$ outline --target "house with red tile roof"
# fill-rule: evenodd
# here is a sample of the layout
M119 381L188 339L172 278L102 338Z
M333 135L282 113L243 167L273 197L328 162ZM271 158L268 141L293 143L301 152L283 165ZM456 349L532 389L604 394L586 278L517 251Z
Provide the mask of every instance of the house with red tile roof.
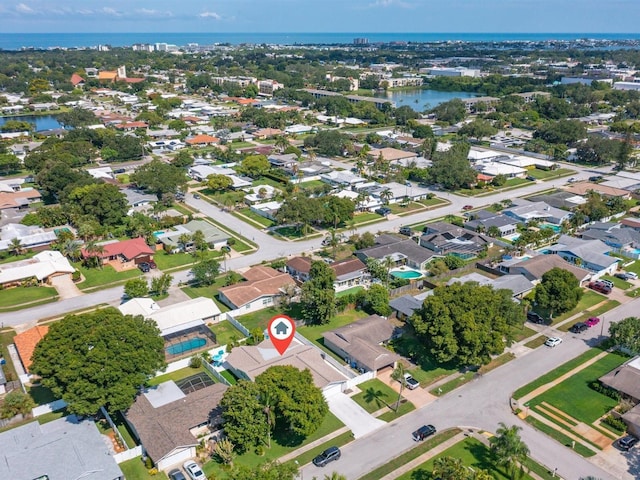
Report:
M148 128L148 124L144 122L140 121L135 121L133 122L129 122L117 124L115 126L116 129L127 131L130 131L142 128L144 129Z
M85 85L85 79L76 73L73 73L71 77L70 81L74 87L81 86Z
M103 251L88 251L86 248L82 250L82 257L85 259L97 256L101 258L103 264L108 264L114 267L118 271L126 270L136 268L140 263L153 261L154 250L150 248L142 237L137 238L109 243L99 244Z
M25 371L29 372L29 369L32 363L32 357L36 346L39 342L48 332L50 326L44 325L39 325L34 327L16 335L13 340L17 351Z
M369 285L369 277L366 266L359 258L351 258L329 264L331 268L335 273L334 288L336 292L359 286L363 287ZM286 266L287 272L297 280L304 282L309 280L309 274L311 267L312 259L308 257L299 256L294 257L287 261Z
M200 134L188 139L185 141L188 145L195 146L203 146L212 144L216 144L220 142L219 138L204 134Z
M20 209L28 208L29 204L33 202L41 200L41 195L39 191L35 189L25 189L13 192L0 192L0 210L17 208Z
M247 281L225 287L219 288L219 299L228 306L233 309L242 310L242 313L248 313L254 311L263 309L278 304L288 289L295 287L295 282L289 274L281 272L269 267L259 266L251 268L242 274Z

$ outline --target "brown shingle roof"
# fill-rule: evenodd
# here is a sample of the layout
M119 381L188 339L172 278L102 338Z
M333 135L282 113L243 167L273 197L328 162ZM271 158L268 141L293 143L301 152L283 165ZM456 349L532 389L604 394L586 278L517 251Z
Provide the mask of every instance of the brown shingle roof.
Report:
M627 363L619 367L599 378L600 382L607 386L632 397L636 399L640 399L640 370L631 365L630 366L628 361ZM630 362L637 361L637 358Z
M29 200L37 199L41 198L40 192L34 189L29 190L22 190L15 192L0 192L0 209L14 208L18 207L23 206L29 203Z
M218 405L227 387L220 382L189 394L183 398L159 407L155 409L144 394L139 394L134 403L126 413L127 420L133 424L143 446L153 460L157 462L178 447L198 445L198 440L188 431L192 428L209 421L213 424L221 422L221 411Z
M238 308L259 298L265 296L272 296L280 294L283 288L288 285L295 285L293 278L288 274L266 267L258 266L250 269L242 275L249 281L229 286L220 288L219 292L234 305Z
M300 273L304 273L308 274L310 270L312 261L309 257L302 257L298 256L300 257L295 257L288 260L286 265L292 269Z
M49 329L48 325L44 325L40 326L37 326L16 335L13 340L25 370L29 371L29 369L32 363L32 358L34 350L39 341L46 335Z
M341 261L332 263L330 266L334 271L338 278L346 274L356 272L361 270L366 269L366 265L359 259L355 258L356 259L348 259Z
M566 270L572 273L579 281L583 281L589 274L589 272L568 262L558 255L554 254L548 254L546 255L541 255L522 261L512 266L515 267L524 269L537 279L541 279L546 272L556 267Z

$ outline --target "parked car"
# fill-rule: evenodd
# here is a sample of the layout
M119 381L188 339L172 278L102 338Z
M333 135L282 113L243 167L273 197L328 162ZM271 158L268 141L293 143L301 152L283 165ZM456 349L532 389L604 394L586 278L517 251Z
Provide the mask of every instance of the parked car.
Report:
M138 268L144 273L145 273L149 272L151 268L150 264L146 262L143 262L138 264Z
M313 459L313 464L319 467L324 467L329 463L333 461L337 461L341 455L340 449L336 446L332 446L327 449Z
M611 293L611 288L604 284L600 282L590 282L588 286L591 289L599 292L604 294L608 294Z
M436 428L432 425L424 425L412 433L412 437L414 441L421 441L430 436L436 433Z
M188 461L183 464L184 469L192 480L206 480L206 476L198 465L198 464L193 461Z
M606 280L599 280L599 284L600 283L607 286L611 289L615 288L614 287L614 283L612 281L608 280L604 279Z
M619 272L614 275L615 277L624 280L626 280L630 277L628 277L626 272Z
M527 320L533 323L540 324L545 324L545 321L542 316L535 312L531 311L527 312Z
M391 213L391 209L387 207L381 207L377 209L374 212L382 216L385 216Z
M591 327L597 325L600 321L601 320L597 317L591 317L585 321L585 324L588 326L586 327Z
M631 279L634 280L638 279L638 274L634 272L626 272L627 279Z
M527 180L532 181L537 181L537 178L533 176L530 175L526 177Z
M409 390L413 390L419 387L420 385L421 384L408 373L404 373L404 379L405 385Z
M569 183L573 183L577 181L578 180L574 177L572 177L568 179L567 182Z
M549 347L554 347L562 343L562 339L558 337L550 337L545 341L545 345Z
M466 205L464 206L463 206L462 210L465 211L472 210L474 207L471 205Z
M411 236L412 235L412 231L411 227L405 226L404 226L399 229L399 233L403 235Z
M151 260L148 262L147 262L149 265L151 269L156 269L157 267L157 263L156 265L155 261Z
M200 194L196 193L194 193L193 196L194 199L199 199L201 198Z
M597 182L603 179L603 176L601 175L596 175L598 176L593 176L589 177L589 181L592 182Z
M182 472L178 469L172 469L168 474L169 479L172 480L186 480L186 478Z
M570 327L569 331L573 333L581 333L588 329L588 325L587 324L582 322L578 322Z
M620 450L627 451L629 450L638 443L638 438L632 435L627 435L617 441L617 445Z

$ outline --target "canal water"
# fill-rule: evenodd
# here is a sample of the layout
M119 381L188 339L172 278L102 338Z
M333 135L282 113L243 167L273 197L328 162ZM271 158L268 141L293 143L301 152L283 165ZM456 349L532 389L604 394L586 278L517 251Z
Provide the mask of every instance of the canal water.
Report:
M374 96L380 98L386 98L395 103L396 107L409 106L414 110L418 112L423 112L435 107L440 104L456 98L462 99L475 97L480 95L472 92L443 91L415 88L417 89L407 89L383 92L376 92Z
M0 127L10 120L21 121L25 121L35 125L35 131L39 131L50 130L60 128L64 128L58 121L56 116L52 115L24 115L20 116L0 117Z

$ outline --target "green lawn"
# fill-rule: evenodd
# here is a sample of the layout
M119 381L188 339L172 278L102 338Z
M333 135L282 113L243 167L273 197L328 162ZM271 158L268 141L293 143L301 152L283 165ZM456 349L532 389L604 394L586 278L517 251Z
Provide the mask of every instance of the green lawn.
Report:
M241 214L266 228L269 228L277 224L275 222L256 213L247 207L248 208L243 208L237 211ZM243 217L238 217L241 218Z
M530 341L525 344L525 347L533 349L538 347L542 345L546 342L547 337L543 335L542 335L538 337L537 337Z
M298 184L299 188L303 190L319 188L325 185L326 185L326 183L321 181L322 180L312 180L310 181L302 182ZM294 184L296 183L298 182L294 182Z
M406 214L420 210L424 210L424 206L419 203L415 202L411 202L407 205L397 203L389 205L390 210L394 214L401 215Z
M440 396L444 395L457 388L473 380L477 372L470 371L463 374L461 374L455 378L443 384L438 387L430 390L431 395Z
M291 239L299 239L304 237L303 233L301 228L294 227L290 226L285 226L272 229L272 233Z
M243 338L245 336L239 330L235 328L231 322L225 320L210 326L211 331L213 332L216 337L216 340L219 345L226 345L230 343L235 339L236 340Z
M378 221L384 218L377 214L372 212L361 212L363 213L358 213L354 215L354 219L356 224L360 224L374 221Z
M415 408L414 404L407 400L402 400L400 406L397 411L390 410L377 417L380 420L387 422L391 422L404 415L416 409Z
M271 307L261 310L243 315L235 317L238 321L250 331L259 328L263 330L267 328L269 320L275 315L284 313L295 319L300 319L300 312L298 304L293 304L287 308L281 308Z
M553 319L552 326L567 319L607 299L607 297L592 290L586 290L583 295L577 306L570 311L560 315L554 316ZM541 309L537 309L537 312L541 314L545 318L549 319L549 313Z
M292 435L288 432L278 431L276 426L276 431L273 436L270 449L265 448L266 453L262 456L257 455L253 449L239 456L234 459L234 464L255 467L263 463L276 460L286 454L327 435L344 426L333 414L328 413L324 420L315 432L305 439ZM210 478L214 478L217 480L231 480L228 474L214 458L203 466L204 473Z
M561 365L555 369L542 376L530 383L521 387L514 392L513 397L515 399L521 398L543 385L549 383L574 369L586 361L602 353L602 350L598 348L592 348L581 355Z
M544 180L544 181L553 179L574 174L576 172L570 169L562 168L555 170L544 170L535 168L535 169L528 170L527 174L539 180Z
M614 285L614 286L623 290L627 290L633 286L631 283L619 278L612 276L608 275L604 275L604 276L600 278L603 279L611 281Z
M163 382L172 381L176 382L180 380L199 373L207 373L203 367L197 368L186 367L181 369L180 369L173 372L157 376L151 379L147 382L149 386L154 386L158 385Z
M567 447L572 448L573 444L573 440L561 432L537 419L532 416L527 416L525 420L535 428ZM573 450L580 455L586 458L590 457L596 454L592 449L586 447L579 442L575 442L575 446Z
M9 353L8 346L13 343L13 339L17 333L14 329L6 329L1 331L0 336L0 353L7 363L2 367L4 371L8 381L17 380L17 373L14 366Z
M398 399L398 394L389 386L378 379L372 379L357 385L361 392L352 396L351 398L368 412L373 413L383 408L392 406Z
M634 262L630 265L625 267L625 271L632 272L633 272L640 276L640 261L635 260L637 261ZM620 258L624 258L626 257L622 257Z
M127 480L167 480L167 477L162 471L153 476L149 474L147 469L144 464L141 457L137 457L119 464L119 465L126 479Z
M237 379L230 371L226 370L222 370L224 371L220 372L223 377L232 385L234 385L237 381Z
M507 473L500 467L495 466L491 460L489 448L483 443L473 438L467 438L462 441L457 443L440 454L432 458L415 469L399 477L398 480L411 480L431 478L430 472L433 470L434 461L438 458L449 456L455 458L460 459L465 466L477 470L488 470L495 480L509 480ZM524 480L534 479L526 473L520 478Z
M513 341L515 342L519 342L523 340L536 334L537 332L530 328L525 325L518 327L512 327Z
M428 199L418 200L418 203L428 207L432 207L449 204L449 203L451 203L446 200L436 197L432 197L434 198Z
M312 341L324 349L323 334L328 331L347 325L368 316L368 314L361 310L349 309L333 317L328 323L321 325L306 325L298 328L298 332L306 338Z
M361 286L355 286L337 293L336 292L336 297L338 298L347 295L354 294L365 289Z
M19 255L8 255L4 258L0 258L0 264L4 264L32 258L35 255L40 252L34 251L30 251Z
M444 431L437 434L420 443L416 446L382 466L359 478L359 480L378 480L389 474L442 443L448 440L462 431L454 427L454 429ZM426 480L431 478L429 476L421 477L416 476L413 480Z
M189 253L176 253L170 254L164 251L160 251L154 255L154 260L156 263L159 270L167 270L187 266L191 264L199 262L202 257L193 255ZM221 258L222 253L218 251L210 250L206 252L205 258Z
M221 311L222 312L226 312L230 310L228 306L218 300L217 296L218 292L218 289L224 285L224 276L219 276L212 285L206 286L187 286L182 288L183 292L191 298L203 297L208 298L212 298Z
M26 303L45 300L54 301L57 296L57 291L52 287L39 286L27 287L17 286L19 287L8 288L0 290L0 311L8 308Z
M559 384L528 402L530 406L534 407L543 402L550 404L580 421L590 424L599 418L617 405L617 401L590 388L589 384L628 360L628 356L616 352L608 354L590 366L566 379Z
M136 268L122 272L118 272L110 266L106 265L101 268L88 268L83 266L80 262L77 262L72 265L81 272L85 280L77 284L81 291L96 287L105 286L117 282L123 282L129 279L141 276L141 271Z

